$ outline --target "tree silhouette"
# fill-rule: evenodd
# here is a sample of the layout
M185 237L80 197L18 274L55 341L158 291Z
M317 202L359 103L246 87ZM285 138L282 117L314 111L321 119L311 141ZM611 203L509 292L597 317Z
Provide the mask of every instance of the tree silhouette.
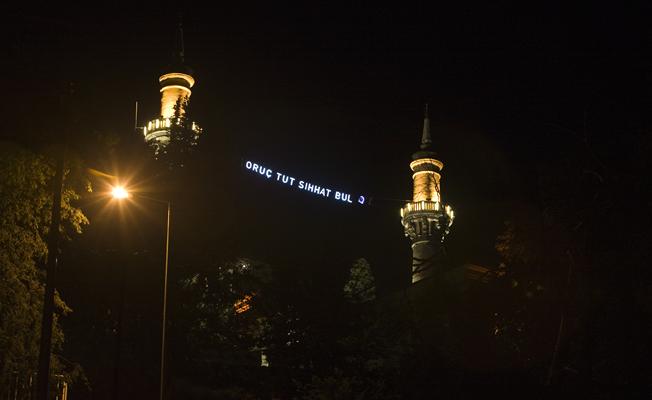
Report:
M195 148L198 142L199 136L199 131L194 124L190 114L189 99L186 97L180 97L175 104L174 109L174 115L172 116L169 131L169 142L160 148L156 158L163 163L166 169L171 170L176 170L184 167Z

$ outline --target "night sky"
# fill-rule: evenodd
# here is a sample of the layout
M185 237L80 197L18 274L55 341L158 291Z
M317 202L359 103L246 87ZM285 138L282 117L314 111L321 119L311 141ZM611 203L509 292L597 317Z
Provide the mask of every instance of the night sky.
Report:
M442 187L444 200L456 209L457 219L448 243L453 262L495 265L494 240L513 205L526 200L537 190L533 175L539 162L574 140L572 131L590 124L594 135L612 136L616 127L639 128L645 125L649 108L650 34L645 18L650 8L580 7L426 6L382 7L357 4L342 8L323 6L245 8L221 5L209 10L193 4L182 7L187 64L195 71L196 84L191 100L192 113L206 132L195 160L199 174L185 189L197 204L179 213L180 229L198 252L227 247L230 256L244 255L273 262L318 263L321 269L342 269L357 257L367 257L384 280L404 279L410 257L409 242L403 235L398 214L401 199L411 198L410 157L419 144L424 103L429 103L434 146L444 164ZM165 11L140 7L125 9L13 9L5 38L11 76L4 100L17 111L17 127L6 134L20 140L47 129L47 118L32 118L33 112L47 117L64 80L74 81L77 99L75 113L89 136L100 131L133 140L134 102L139 101L139 125L158 115L159 99L157 78L170 59L178 13L172 5ZM244 173L240 163L248 158L282 171L336 188L375 197L369 208L351 207L281 186Z
M456 219L447 242L451 265L472 263L494 268L499 261L494 250L495 239L514 206L533 200L537 192L536 171L544 162L554 162L563 148L577 144L578 135L586 126L601 157L614 166L629 156L623 133L649 129L651 62L650 4L625 6L595 2L590 7L540 4L431 5L415 4L387 7L357 2L339 8L328 4L293 6L270 2L265 6L239 6L213 3L209 9L193 3L182 5L186 62L196 73L191 103L192 114L205 130L200 147L190 167L198 171L183 189L190 201L174 211L172 268L183 268L193 257L221 261L243 256L278 265L304 266L327 284L338 285L355 258L366 257L376 272L380 287L389 290L408 280L411 257L409 241L404 236L399 214L402 200L412 198L412 180L408 164L420 141L424 103L429 103L434 148L445 165L442 175L442 198L456 209ZM13 8L4 14L5 123L3 136L31 145L34 138L53 137L47 124L63 82L74 81L78 135L115 134L126 143L139 139L133 131L134 103L139 102L139 125L159 115L158 77L171 57L179 4L162 7L103 8L94 3L83 8ZM248 159L325 186L374 197L368 207L348 206L245 173L241 163ZM154 205L133 224L150 224L155 235L133 246L161 250L164 209ZM89 210L90 223L85 240L100 248L110 222ZM85 162L96 169L112 169L107 154ZM139 163L134 163L111 173L127 171ZM76 295L69 290L73 310Z

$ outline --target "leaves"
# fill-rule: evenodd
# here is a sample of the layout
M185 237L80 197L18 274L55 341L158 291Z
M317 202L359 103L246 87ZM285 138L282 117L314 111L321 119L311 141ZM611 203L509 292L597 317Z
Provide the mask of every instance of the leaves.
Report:
M38 354L44 285L44 275L37 265L45 261L47 250L45 239L49 229L52 204L51 181L54 175L53 163L47 157L32 153L11 143L0 142L0 360L0 386L5 387L14 372L25 379L36 369ZM82 212L73 204L79 197L67 182L62 193L62 233L79 232L88 221ZM64 336L55 316L53 332L53 352L60 351ZM55 307L58 314L63 315L71 311L56 292ZM52 366L56 369L59 364L55 359Z
M361 258L356 260L350 271L349 279L344 286L344 294L345 298L354 303L362 303L374 300L376 296L376 290L374 277L372 273L371 268L367 260Z
M171 120L169 131L169 142L158 149L157 159L163 163L167 169L171 171L184 167L188 161L196 146L199 138L199 131L192 121L190 116L189 101L188 97L180 97L177 101L174 107L174 114Z

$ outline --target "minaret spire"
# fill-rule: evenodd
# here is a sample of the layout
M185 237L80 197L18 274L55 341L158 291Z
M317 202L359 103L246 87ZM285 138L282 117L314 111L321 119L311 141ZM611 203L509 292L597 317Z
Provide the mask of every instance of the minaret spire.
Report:
M428 105L426 102L424 113L424 119L422 137L420 148L423 149L429 149L432 143L430 131L430 122L428 112Z
M182 65L184 62L184 58L185 54L183 34L183 22L181 14L177 25L177 29L175 37L174 56Z

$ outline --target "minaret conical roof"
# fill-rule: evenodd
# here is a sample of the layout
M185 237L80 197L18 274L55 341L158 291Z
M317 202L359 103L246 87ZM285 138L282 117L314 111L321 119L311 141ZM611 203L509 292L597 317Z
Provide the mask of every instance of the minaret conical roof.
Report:
M412 158L415 160L422 158L436 158L436 153L432 149L432 139L430 129L430 124L428 108L428 104L425 105L423 127L420 146L420 150L413 154Z
M182 18L180 15L177 25L175 33L171 56L171 61L164 69L163 73L179 72L192 75L194 71L185 64L185 48L183 30L183 23Z
M430 148L432 143L430 131L430 124L428 112L428 103L425 104L422 138L420 147L425 150Z

